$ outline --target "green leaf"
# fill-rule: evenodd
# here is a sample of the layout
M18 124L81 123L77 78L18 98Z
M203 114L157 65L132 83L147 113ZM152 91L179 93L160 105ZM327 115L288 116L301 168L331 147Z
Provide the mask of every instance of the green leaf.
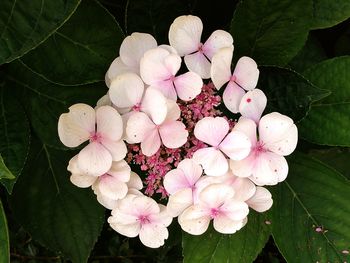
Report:
M13 194L10 199L11 208L15 217L18 221L32 236L32 237L43 245L57 253L62 253L64 257L71 259L74 263L86 262L95 243L101 231L104 220L104 209L97 203L96 198L90 189L81 189L74 186L69 180L69 176L66 170L69 158L67 152L57 151L38 143L34 144L30 161L15 187Z
M135 32L144 32L152 34L156 39L160 43L168 43L168 32L170 25L176 17L186 14L189 12L187 3L185 1L171 0L166 1L158 0L128 0L125 13L125 18L126 26L128 34Z
M1 0L0 25L0 64L11 62L13 60L20 57L41 43L53 33L69 18L79 4L80 0L75 0L55 1L51 0L47 1L41 0L22 1L14 0Z
M0 141L0 150L2 171L8 176L1 178L0 176L0 181L6 188L9 193L11 193L12 189L26 162L27 156L29 152L30 138L30 130L27 118L23 108L11 91L11 86L6 87L0 87Z
M183 232L183 247L184 263L218 263L225 262L238 263L253 262L260 252L266 243L270 235L270 226L265 223L268 214L261 214L251 211L248 217L248 221L247 225L236 233L231 235L217 233L211 226L206 233L200 236L193 236Z
M350 232L350 208L349 204L350 196L350 184L344 177L333 169L325 165L319 161L302 154L296 154L289 160L290 170L287 180L283 183L273 188L274 205L272 211L272 233L276 244L288 263L313 262L344 262L349 261L350 257L345 252L349 250Z
M330 27L336 25L350 17L350 1L346 0L336 0L338 1L330 0L313 0L313 16L312 29L318 29Z
M341 146L350 146L350 137L347 135L350 128L349 116L350 108L350 56L346 56L327 60L320 63L307 70L304 74L312 83L321 88L328 88L333 94L314 105L312 105L310 112L301 123L299 129L301 137L314 143L326 145Z
M282 66L287 64L298 52L303 46L306 40L309 31L310 17L309 17L312 12L312 4L311 0L266 0L262 1L250 0L246 0L240 2L235 12L231 25L231 32L235 41L235 57L245 56L249 56L253 58L261 65L277 65Z
M104 77L109 66L117 56L121 42L124 36L122 30L114 19L107 10L95 1L92 0L88 1L83 1L69 20L55 33L42 44L21 59L24 64L34 72L49 81L64 85L78 85L100 81L104 81Z
M12 173L6 166L2 157L0 153L0 179L2 178L11 179L15 179L15 177Z
M268 98L267 111L270 112L276 111L289 116L297 122L305 116L309 110L311 103L323 98L330 93L326 90L321 90L313 85L302 76L294 71L293 70L275 67L259 67L260 73L259 81L257 87L265 92Z
M10 254L9 235L8 230L6 217L5 212L2 205L1 198L0 201L0 262L3 263L10 263Z
M107 88L103 82L77 86L63 86L51 83L40 77L16 61L10 64L7 76L14 85L25 91L27 104L27 109L31 124L35 132L42 142L52 147L59 149L68 149L59 141L57 130L58 119L61 114L68 111L69 106L76 103L87 103L91 105L95 105L98 99L107 92Z

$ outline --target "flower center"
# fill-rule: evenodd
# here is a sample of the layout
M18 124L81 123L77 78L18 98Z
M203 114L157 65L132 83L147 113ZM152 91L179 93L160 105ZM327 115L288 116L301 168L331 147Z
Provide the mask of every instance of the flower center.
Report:
M203 49L203 45L201 42L198 46L198 52L203 53L204 53Z
M140 215L138 218L138 220L142 225L150 223L150 221L147 215Z
M233 75L230 77L230 82L235 82L237 78L235 77L237 76Z
M138 103L136 104L132 107L132 111L136 111L137 112L141 111L141 105L142 104Z
M220 213L219 209L215 208L212 208L210 211L210 217L213 219L219 215Z
M89 138L90 142L100 142L102 138L102 135L96 132L93 133L92 132Z
M259 141L253 149L253 150L256 155L260 155L259 154L267 151L266 150L264 147L264 143Z

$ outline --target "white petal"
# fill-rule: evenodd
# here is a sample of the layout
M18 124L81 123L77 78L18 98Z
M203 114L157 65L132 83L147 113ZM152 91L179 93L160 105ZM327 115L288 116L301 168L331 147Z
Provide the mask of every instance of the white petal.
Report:
M176 101L168 99L167 102L167 113L166 120L170 120L174 121L179 119L181 114L181 111L179 106L176 102Z
M140 77L134 73L126 73L116 77L111 83L109 91L109 95L111 100L117 107L122 108L132 107L136 105L141 102L141 99L143 95L144 89L144 84Z
M165 119L167 115L167 100L163 94L158 90L151 88L147 88L141 104L141 110L144 112L148 114L155 124L161 124Z
M216 231L223 234L232 234L239 230L245 225L245 221L243 220L233 220L228 217L224 215L219 215L218 217L214 218L213 222L213 226Z
M249 156L242 160L237 161L233 160L230 160L230 167L233 174L239 177L248 177L252 175L255 165L255 153L253 152L252 151L249 155Z
M241 160L245 158L249 155L251 148L251 143L249 138L243 133L239 131L231 131L220 144L219 146L220 150L224 152L230 159L237 160Z
M102 138L101 143L110 153L112 157L113 161L119 161L125 158L125 157L127 153L127 149L125 144L123 140L115 141L114 141L107 139L103 139Z
M163 44L158 46L160 48L162 48L166 50L170 53L174 54L178 54L176 50L176 49L169 45Z
M96 111L96 121L97 131L102 137L113 141L117 141L120 140L123 134L123 122L121 117L119 113L113 107L109 106L100 106Z
M173 149L178 148L185 144L187 142L188 132L186 129L186 127L182 122L178 121L167 121L165 122L159 126L159 132L161 139L163 143L167 148L171 148Z
M106 197L115 200L121 199L125 197L128 191L128 187L127 187L126 183L120 181L116 178L112 176L108 175L104 175L99 178L99 179L96 184L95 188L98 188L100 193Z
M227 134L229 130L229 125L227 121L227 120L222 117L206 117L197 122L197 123L194 130L194 134L196 138L212 146L218 146L225 137Z
M185 209L192 205L193 205L192 191L190 188L186 188L176 192L175 194L170 195L168 201L167 206L167 210L170 215L174 217L176 217L180 215Z
M203 87L203 82L200 76L197 74L193 72L187 72L187 73L177 76L174 81L174 86L176 90L178 96L181 100L188 101L194 99L197 95L201 93L202 85Z
M163 245L164 245L164 240L168 238L169 234L167 228L159 224L145 224L147 225L143 225L140 231L139 237L141 242L146 246L152 248L158 248Z
M134 143L139 143L144 140L147 134L152 131L156 129L155 125L146 114L141 112L138 112L129 117L126 127L126 132L128 139L132 141Z
M113 105L109 97L109 96L108 92L107 94L101 97L96 103L96 105L95 110L100 107L103 106L113 106Z
M125 160L123 160L121 161L113 162L111 167L109 171L108 172L109 175L118 180L122 182L127 183L130 179L131 168L130 167Z
M232 199L235 193L233 187L220 183L213 183L215 184L211 184L203 189L199 194L199 200L204 203L207 208L211 209L218 209L228 200Z
M89 187L96 181L97 177L81 173L81 171L78 166L78 155L75 155L69 162L69 166L68 164L67 170L71 172L72 174L70 177L70 181L75 185L81 188L85 188Z
M220 176L225 174L228 170L228 161L220 150L216 150L213 146L208 148L204 148L198 150L194 153L193 158L196 162L202 165L205 174L211 176Z
M128 66L132 68L137 72L138 72L141 59L145 52L149 50L157 47L157 43L155 39L149 34L136 32L125 38L122 43L120 47L120 57L123 62Z
M233 198L234 199L226 199L226 202L221 206L220 211L232 220L242 220L247 216L249 212L249 208L247 204L245 202L237 200Z
M264 212L270 209L273 203L272 196L270 192L265 188L263 187L257 186L256 189L256 191L253 197L250 198L246 203L252 208L258 212Z
M135 172L131 171L130 175L130 179L127 183L127 185L129 189L131 188L135 189L140 190L143 188L143 184L141 179Z
M242 117L241 117L237 123L235 125L233 129L235 131L239 131L244 133L250 139L252 146L256 146L255 145L257 141L257 126L255 122L253 120Z
M149 86L149 88L155 89L161 92L167 99L175 101L177 100L177 94L174 85L173 81L169 80L161 81L158 82L153 84L154 85Z
M99 176L105 174L110 168L112 164L112 157L109 151L99 143L93 141L80 151L78 155L78 165L82 172L83 173L93 176Z
M293 120L287 116L281 114L276 112L273 112L262 117L259 124L259 132L260 140L264 143L266 148L280 155L288 155L292 153L295 149L297 144L298 138L298 133L297 128L293 122Z
M197 52L196 53L190 54L185 56L184 59L186 65L189 70L198 74L201 78L205 79L209 79L210 77L210 70L211 64L209 60L205 57L203 53Z
M99 203L106 208L110 210L114 209L117 205L117 200L109 198L101 193L95 189L94 191L96 195L96 198Z
M138 215L146 215L157 214L160 212L160 208L156 201L149 197L145 196L136 196L135 198L130 201L129 206L126 202L125 206L125 210L126 209L130 210L131 208L136 211Z
M195 184L199 179L201 176L203 172L202 167L195 162L194 160L190 159L184 159L178 164L177 169L179 169L183 171L184 175L191 186Z
M257 84L259 76L259 71L257 67L257 65L255 61L249 57L241 57L238 61L233 74L236 78L235 82L240 85L243 89L247 90L251 90L255 88Z
M141 143L141 149L143 154L147 156L151 156L156 153L159 149L161 145L161 142L158 130L156 129L149 131L145 136Z
M120 213L115 213L115 216L112 216L108 218L108 222L113 229L119 233L125 236L130 237L136 237L139 233L141 229L141 226L137 220L136 222L136 218L127 214L122 213L118 212Z
M189 15L177 17L171 25L169 31L169 42L171 46L175 48L180 56L184 56L198 50L200 42L203 26L202 22L199 17Z
M84 104L80 103L71 106L68 113L65 113L60 116L58 123L58 131L59 137L61 141L65 146L70 147L77 147L82 143L89 139L90 135L95 132L95 111L91 106Z
M213 82L213 83L218 90L226 83L230 80L232 74L231 71L231 65L233 53L233 48L223 48L218 51L212 58L211 65L211 78Z
M231 183L230 185L234 188L235 192L234 199L241 201L245 201L252 197L255 193L256 189L256 187L254 184L250 179L246 178L242 178L232 175L231 177L235 178L234 179Z
M111 82L118 76L125 73L129 72L133 72L136 70L133 68L129 67L123 63L119 56L115 59L114 59L109 68L105 76L105 82L108 88L109 87L110 87ZM137 71L134 73L138 73L138 69Z
M215 30L210 36L204 44L203 47L204 54L211 60L213 57L220 49L225 48L231 48L233 52L233 39L230 33L227 32L223 30Z
M207 212L204 208L199 205L193 205L189 207L178 217L178 221L181 227L184 231L193 235L200 235L204 233L208 228L211 219Z
M239 106L243 96L245 95L245 91L241 88L234 82L230 81L227 86L223 94L223 101L227 109L231 111L233 113L238 113L239 111Z
M267 103L267 99L265 95L262 91L258 89L254 89L254 90L249 91L243 96L239 106L239 111L243 117L245 117L253 120L257 123L259 123L260 118L265 108Z

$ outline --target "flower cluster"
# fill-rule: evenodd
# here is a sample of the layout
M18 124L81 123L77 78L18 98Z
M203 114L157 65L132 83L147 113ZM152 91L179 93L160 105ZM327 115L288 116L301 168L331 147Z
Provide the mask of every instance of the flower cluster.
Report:
M119 51L120 56L113 61L105 77L108 93L98 101L95 109L85 104L75 104L59 118L58 129L60 140L68 147L75 147L88 142L69 162L68 169L71 173L71 182L79 187L91 187L101 204L112 211L108 221L111 227L119 233L128 237L139 237L144 245L155 248L163 245L169 234L167 229L175 216L184 231L197 236L204 233L213 219L213 228L219 232L229 234L235 233L247 223L250 208L262 213L272 206L272 196L264 186L277 184L287 177L288 165L284 157L294 152L298 137L297 129L292 119L276 112L263 115L268 100L263 92L256 88L260 72L254 60L248 57L240 58L232 71L233 40L230 34L222 30L214 31L203 44L201 40L203 26L201 20L194 16L180 16L174 20L169 31L169 45L159 45L150 34L134 33L124 39ZM222 103L232 113L242 115L239 119L228 119L218 108ZM158 192L168 201L166 206L158 203L151 197ZM142 180L129 166L138 166L142 173ZM225 86L222 98L216 92Z

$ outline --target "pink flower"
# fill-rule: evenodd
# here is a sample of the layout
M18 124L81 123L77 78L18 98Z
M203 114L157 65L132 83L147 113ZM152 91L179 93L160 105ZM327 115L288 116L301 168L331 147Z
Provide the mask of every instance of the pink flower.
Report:
M202 165L206 174L213 176L219 176L225 174L228 170L228 162L224 154L226 154L230 159L237 160L243 159L249 154L251 145L248 137L243 132L237 131L231 131L229 134L229 123L222 117L206 117L196 123L194 131L195 137L211 146L211 147L199 149L194 153L193 158L195 161Z
M221 233L227 234L231 234L242 228L247 221L246 218L249 212L248 206L245 202L237 200L233 197L235 193L232 187L220 183L216 184L214 183L204 188L199 194L199 202L196 204L189 207L179 216L178 220L180 225L183 230L193 235L202 235L207 229L211 220L213 219L213 225L215 230Z
M89 139L89 144L82 149L78 155L78 165L83 173L94 176L99 176L107 172L112 167L112 161L120 161L126 156L127 150L124 142L121 140L123 132L123 126L122 119L118 112L113 108L109 106L101 106L96 111L88 105L84 104L75 104L69 108L69 112L61 115L58 124L58 132L60 139L65 146L70 147L76 147Z
M164 240L168 238L168 232L167 227L172 223L172 217L167 214L165 206L158 204L152 199L143 195L128 194L124 199L118 201L116 206L112 211L112 216L108 218L108 222L113 229L124 236L131 237L139 236L142 243L146 246L153 248L158 248L164 244Z
M259 71L256 62L252 59L248 57L241 57L238 61L235 68L233 73L231 73L231 68L233 49L231 48L223 48L215 54L212 60L211 75L212 80L215 86L218 90L226 83L228 83L225 90L223 94L223 100L225 105L230 111L234 113L238 113L241 100L245 93L245 90L253 90L256 86L258 81L259 75Z
M141 76L145 83L149 85L152 88L157 89L161 92L169 99L176 101L178 96L182 100L188 101L196 97L201 91L203 82L199 75L193 72L189 72L176 76L181 66L181 58L176 54L172 53L165 49L159 47L146 52L141 60L140 69Z
M233 50L233 41L232 37L228 32L221 30L217 30L213 32L204 44L201 43L201 38L203 27L201 19L195 16L188 15L186 16L181 16L175 19L171 25L169 31L169 42L171 46L175 48L180 56L185 56L184 59L186 65L189 70L195 72L201 76L201 78L206 79L210 78L210 62L214 54L220 49L226 47L231 47Z
M265 185L274 185L284 180L288 173L288 165L284 157L282 157L292 153L296 147L298 136L297 128L290 117L274 112L262 117L259 123L258 130L259 139L257 139L257 126L254 121L246 118L241 118L235 126L233 130L243 132L249 136L252 146L251 153L245 158L241 160L231 160L230 165L233 173L240 177L248 177L256 184L260 186Z

